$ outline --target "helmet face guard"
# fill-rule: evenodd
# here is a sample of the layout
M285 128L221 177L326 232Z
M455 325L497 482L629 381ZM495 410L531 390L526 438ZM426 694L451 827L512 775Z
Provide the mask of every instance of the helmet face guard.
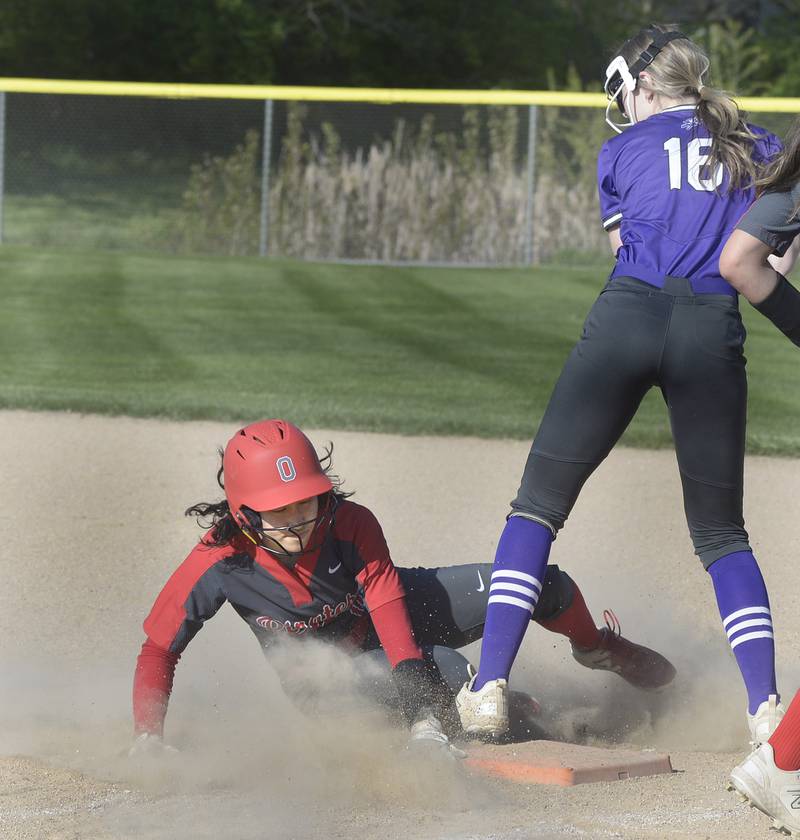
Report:
M634 124L630 116L626 113L624 101L626 93L631 93L636 89L637 80L632 75L626 61L622 55L617 55L606 69L606 77L604 88L608 101L605 113L605 120L610 127L619 134L623 129ZM625 123L613 121L610 110L615 103L621 115L629 120Z
M635 115L627 113L625 105L625 95L632 95L638 84L639 74L650 65L661 51L669 42L679 39L689 40L687 36L677 30L662 32L652 29L643 30L652 33L652 41L639 55L637 59L629 66L623 55L617 55L606 68L604 90L609 101L605 113L605 121L616 133L622 133L623 129L636 124ZM610 110L615 103L619 111L628 121L623 123L613 121Z
M277 558L290 562L296 562L300 557L318 550L322 545L335 519L335 512L338 505L338 498L331 492L318 498L318 511L314 518L279 527L264 528L261 517L258 512L243 505L242 512L248 524L240 526L244 536ZM300 548L296 551L290 551L284 547L278 538L278 534L292 536L298 541ZM309 525L313 525L305 543L300 532Z

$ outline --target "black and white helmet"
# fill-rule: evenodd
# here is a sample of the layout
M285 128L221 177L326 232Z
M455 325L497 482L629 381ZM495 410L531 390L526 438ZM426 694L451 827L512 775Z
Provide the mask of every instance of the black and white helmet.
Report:
M642 30L623 45L618 55L614 57L607 67L605 73L604 91L609 101L605 113L605 120L613 130L620 134L623 129L635 124L635 118L627 113L625 102L626 95L633 93L637 86L640 73L653 62L656 57L669 42L679 39L688 40L688 36L677 30L664 31L652 26ZM624 54L629 51L627 47L641 38L642 34L648 34L651 38L649 45L645 47L634 61L629 64ZM622 116L627 119L627 122L616 122L612 119L611 107L616 104Z

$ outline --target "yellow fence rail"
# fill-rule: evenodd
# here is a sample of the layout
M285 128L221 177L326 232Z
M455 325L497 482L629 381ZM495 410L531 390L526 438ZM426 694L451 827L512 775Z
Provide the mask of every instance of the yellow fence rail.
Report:
M609 134L601 117L607 102L603 93L572 91L473 90L152 83L0 77L0 242L86 244L91 247L176 250L288 256L332 260L464 265L527 265L562 250L594 251L606 246L603 231L591 223L597 215L594 165L584 153L564 164L553 160L554 141L561 149L564 132L573 134L589 149ZM357 114L349 125L348 144L367 137L365 122L383 125L407 111L411 126L422 109L428 119L442 105L496 110L465 115L464 127L481 121L505 128L486 132L486 143L504 143L496 161L502 170L468 163L469 202L452 189L453 167L442 167L431 159L454 154L462 138L455 107L443 120L455 119L453 132L442 134L454 147L421 152L413 168L397 148L342 158L339 172L314 143L296 142L295 157L273 154L273 112L277 109L279 143L288 138L289 112L281 103L325 103L297 110L325 117L330 128L339 109ZM744 97L738 101L746 111L767 115L800 113L800 98ZM216 147L211 139L217 112L229 115L241 133ZM105 110L115 116L105 128L111 139L101 150L75 141L80 130L95 139L94 120L102 128ZM136 136L148 120L158 120L166 139L151 146ZM303 166L318 180L311 187L290 168L305 155ZM537 153L537 120L545 112L543 136L551 155ZM203 113L200 132L177 129L183 119L197 121ZM92 158L109 154L109 158L92 177ZM537 156L554 170L538 177ZM394 136L391 143L410 142L411 130ZM110 186L111 172L124 183L124 191ZM390 202L373 213L376 194ZM113 158L114 141L129 157ZM181 151L172 158L165 151L174 142ZM367 113L356 105L387 106ZM236 154L236 168L222 166ZM393 115L388 106L424 106L398 109ZM788 121L785 116L774 121L784 129ZM548 109L592 109L595 113ZM419 181L409 186L412 169ZM290 169L296 181L285 182ZM431 177L442 181L432 188Z
M528 105L594 108L605 107L606 99L603 93L568 91L470 90L405 89L401 88L351 88L341 87L147 83L15 78L0 78L0 92L194 99L286 100L303 101L360 102L379 104L434 104L503 106ZM740 97L737 102L746 110L758 113L800 113L800 98L782 97Z

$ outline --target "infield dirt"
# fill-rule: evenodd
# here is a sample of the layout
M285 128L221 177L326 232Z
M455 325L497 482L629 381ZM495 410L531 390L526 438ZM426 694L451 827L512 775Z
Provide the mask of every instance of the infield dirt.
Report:
M348 661L311 652L308 672L335 697L336 710L308 718L290 705L245 624L226 606L193 641L179 664L168 721L168 739L182 751L161 761L129 760L131 680L144 617L160 587L196 541L198 528L181 514L192 502L218 500L217 453L237 424L183 423L47 413L2 412L0 440L3 587L0 591L0 835L6 840L74 840L351 837L522 840L569 837L749 840L770 836L767 820L723 790L728 771L746 752L743 688L717 614L710 581L690 549L673 452L618 449L589 481L551 557L578 581L598 622L604 607L615 609L627 637L655 647L674 661L680 675L668 693L644 696L612 675L583 669L572 660L566 640L534 626L527 635L511 680L536 695L545 709L543 723L555 735L583 743L653 748L671 753L674 775L571 788L531 787L467 776L457 767L432 767L403 753L403 733L391 726L347 691ZM356 499L378 514L397 565L441 565L490 560L529 445L522 442L378 435L310 430L317 447L335 441L335 466ZM800 462L788 459L748 459L745 506L750 535L770 590L776 629L779 681L788 700L800 682L800 516ZM464 651L477 662L477 645Z

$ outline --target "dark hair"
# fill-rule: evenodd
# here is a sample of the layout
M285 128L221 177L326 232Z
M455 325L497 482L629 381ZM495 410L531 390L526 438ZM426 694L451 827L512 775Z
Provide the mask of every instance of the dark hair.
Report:
M669 41L646 69L652 81L648 89L671 98L697 97L696 115L710 133L712 142L707 165L712 173L720 162L729 175L731 189L746 188L755 181L755 167L752 160L752 150L755 138L736 102L727 92L707 86L704 82L710 63L702 49L690 39L682 38ZM636 61L658 33L674 31L678 27L673 25L654 24L639 32L622 46L619 52L629 65Z
M214 546L228 545L238 535L242 533L239 527L231 514L227 499L215 503L205 502L198 502L185 510L184 515L196 517L199 527L206 529L209 533L205 540L206 544ZM340 477L332 472L333 443L331 441L325 449L320 461L323 470L333 484L333 488L331 492L335 499L342 500L351 496L353 492L345 492L341 489L343 482ZM219 448L220 464L217 474L217 483L224 491L223 469L222 460L224 452Z
M756 182L757 194L760 195L769 191L788 191L800 181L800 117L798 117L788 131L782 151L770 162L763 169L760 176ZM800 209L800 200L794 209L792 215L796 215Z

